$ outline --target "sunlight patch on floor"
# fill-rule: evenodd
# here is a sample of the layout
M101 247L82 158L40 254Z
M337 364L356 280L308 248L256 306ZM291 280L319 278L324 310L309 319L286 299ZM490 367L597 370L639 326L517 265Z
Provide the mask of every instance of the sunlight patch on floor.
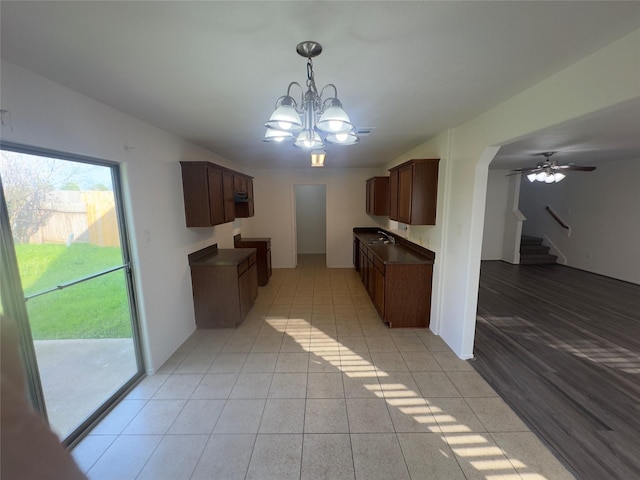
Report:
M376 367L375 363L367 360L303 318L288 319L299 328L288 328L273 318L274 326L289 335L307 351L320 358L351 378L362 379L362 387L373 393L377 397L385 400L388 405L413 418L416 423L428 425L429 431L443 433L441 439L451 448L457 459L462 459L483 475L486 480L548 480L538 473L519 473L528 468L523 462L508 457L505 451L494 445L486 445L490 442L485 436L478 434L456 435L460 433L470 433L471 429L436 405L432 404L402 383L378 383L380 378L389 377L388 373ZM518 473L503 474L504 470L518 471ZM375 383L367 383L367 378L376 379ZM448 457L447 453L442 451L443 456Z

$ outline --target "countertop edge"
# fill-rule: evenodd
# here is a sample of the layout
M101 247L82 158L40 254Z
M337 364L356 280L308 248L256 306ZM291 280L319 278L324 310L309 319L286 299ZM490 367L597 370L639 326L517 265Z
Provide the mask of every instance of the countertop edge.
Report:
M235 266L239 265L253 254L258 252L256 248L243 248L221 249L212 249L212 246L201 250L194 252L188 256L190 266Z

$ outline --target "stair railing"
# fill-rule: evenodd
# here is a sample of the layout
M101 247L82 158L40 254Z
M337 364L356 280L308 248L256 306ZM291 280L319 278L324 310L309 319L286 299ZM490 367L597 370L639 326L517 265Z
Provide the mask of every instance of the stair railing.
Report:
M548 204L545 208L545 209L551 216L562 228L567 230L567 236L570 236L571 231L571 227L552 209Z
M543 240L550 246L550 253L557 256L558 258L557 263L564 264L566 265L567 261L567 260L566 256L562 253L558 247L548 235L544 234L543 236Z

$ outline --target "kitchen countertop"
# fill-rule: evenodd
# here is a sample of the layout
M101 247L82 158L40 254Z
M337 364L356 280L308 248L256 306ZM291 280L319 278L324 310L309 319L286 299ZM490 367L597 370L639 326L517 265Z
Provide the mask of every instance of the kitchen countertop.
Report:
M251 255L256 253L256 248L218 249L216 244L200 250L188 255L190 266L237 266L250 257Z
M237 240L237 242L243 243L241 242L267 242L271 241L271 237L242 237Z
M361 242L361 244L365 246L385 264L433 264L435 259L435 253L429 250L414 244L381 229L372 228L370 229L362 227L361 228L355 227L354 234ZM376 232L381 230L396 238L396 244L370 244L366 240L378 239L382 236Z

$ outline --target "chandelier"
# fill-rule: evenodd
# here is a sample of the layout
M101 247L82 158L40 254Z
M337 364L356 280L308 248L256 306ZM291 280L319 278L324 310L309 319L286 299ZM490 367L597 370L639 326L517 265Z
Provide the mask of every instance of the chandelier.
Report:
M327 84L319 93L315 83L312 59L322 53L322 47L319 43L312 41L306 41L297 45L296 50L299 55L307 58L307 70L306 93L298 82L291 82L288 87L286 95L277 99L275 106L275 110L266 124L267 130L263 141L274 142L294 141L294 146L309 150L320 150L324 147L325 143L341 145L353 145L359 141L356 131L338 98L337 89L334 84ZM298 103L290 93L294 85L300 88L302 94Z

